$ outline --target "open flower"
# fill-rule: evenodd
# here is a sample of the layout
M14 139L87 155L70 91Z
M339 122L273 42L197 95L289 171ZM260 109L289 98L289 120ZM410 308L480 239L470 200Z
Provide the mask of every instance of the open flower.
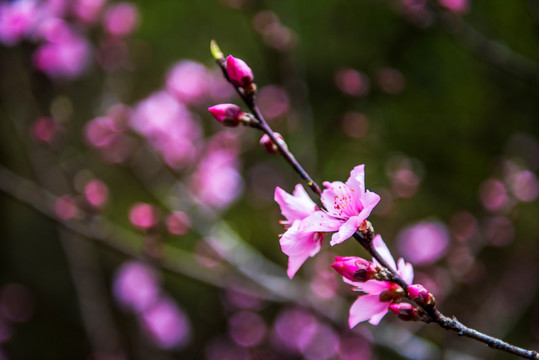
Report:
M289 256L288 268L287 273L291 279L308 257L313 256L319 252L324 235L316 231L312 231L302 226L302 221L315 212L317 208L316 204L311 200L302 185L297 184L292 195L278 187L275 189L275 200L280 206L282 215L287 219L281 222L287 230L281 237L280 242L282 251Z
M405 293L403 289L395 283L386 281L370 280L364 282L352 281L347 273L340 272L343 276L344 281L355 286L355 290L365 293L359 296L350 308L349 325L351 329L359 323L367 320L373 325L377 325L388 311L390 306L403 297ZM406 283L412 284L414 274L412 264L406 263L401 257L396 264L386 245L383 241L380 235L376 235L372 242L376 250L388 264L390 268L396 271L403 279ZM372 266L367 266L361 261L361 266L372 270ZM332 265L337 271L339 267L338 261ZM379 266L379 263L373 258L373 263Z
M380 199L379 195L365 189L364 172L364 165L358 165L351 171L350 176L345 184L339 181L331 182L323 182L326 189L322 192L321 199L326 211L318 211L309 216L302 225L312 231L323 232L330 232L337 231L332 237L330 244L335 245L341 243L353 235L358 228L369 215Z

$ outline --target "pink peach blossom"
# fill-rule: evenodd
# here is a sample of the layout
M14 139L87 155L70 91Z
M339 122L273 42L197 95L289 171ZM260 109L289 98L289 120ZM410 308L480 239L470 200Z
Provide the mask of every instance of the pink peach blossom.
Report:
M312 257L320 251L323 235L316 231L312 231L308 229L301 230L301 224L303 220L315 212L317 208L316 204L311 200L302 185L297 184L292 195L278 187L275 189L275 200L280 206L282 215L287 219L280 222L288 229L282 236L280 240L281 248L284 253L289 256L287 275L292 278L308 257Z
M332 246L341 243L351 237L362 223L369 215L380 199L379 195L365 189L364 172L364 165L358 165L352 170L346 184L339 181L331 182L324 182L325 189L322 193L321 200L326 210L318 211L309 216L302 224L303 228L309 229L315 232L331 232L336 231L332 238L330 243Z
M391 282L374 280L369 280L365 282L360 282L350 281L346 276L342 279L348 283L356 286L356 291L360 291L366 294L359 296L350 309L349 324L351 329L360 322L368 320L372 325L377 325L389 310L389 306L404 296L404 292L399 285ZM396 265L396 263L380 235L376 235L373 241L373 246L386 262L390 268L399 274L407 284L411 284L413 280L414 274L413 268L411 264L405 262L401 257ZM379 266L379 264L373 257L373 263Z

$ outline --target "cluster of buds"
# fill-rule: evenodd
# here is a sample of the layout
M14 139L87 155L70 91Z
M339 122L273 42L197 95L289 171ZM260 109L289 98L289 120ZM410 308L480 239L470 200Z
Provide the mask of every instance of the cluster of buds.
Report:
M250 98L252 98L256 90L253 73L251 69L243 60L234 57L230 55L225 59L223 54L215 41L211 41L211 51L214 58L223 69L225 76L236 89ZM220 104L211 107L208 109L215 119L225 126L235 127L241 124L246 125L253 125L254 120L252 115L244 113L239 106L232 104Z
M215 41L212 41L210 45L212 54L215 59L222 69L226 78L245 99L249 103L253 103L256 90L256 86L254 83L254 77L252 69L242 60L229 55L226 59ZM243 112L241 108L234 104L218 104L207 109L216 120L224 126L235 127L241 124L247 126L257 127L258 121L252 114ZM279 152L279 146L271 139L269 135L265 134L260 140L260 144L269 154L275 154ZM281 147L286 148L286 144L282 136L278 133L274 133L278 143Z

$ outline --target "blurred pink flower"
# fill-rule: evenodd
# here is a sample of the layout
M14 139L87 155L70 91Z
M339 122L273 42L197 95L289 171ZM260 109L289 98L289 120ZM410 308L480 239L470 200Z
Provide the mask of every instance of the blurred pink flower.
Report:
M446 252L450 241L449 236L449 232L446 226L442 223L438 221L423 221L403 229L397 236L397 242L400 252L409 260L416 264L430 264L441 258Z
M0 3L0 43L9 46L15 45L24 38L30 34L39 19L38 4L35 0L16 0L18 1L4 2Z
M515 173L510 176L509 181L509 185L514 196L520 201L527 202L531 202L535 200L539 195L539 181L534 173L530 171L526 170L522 170Z
M141 321L143 326L149 334L151 338L158 347L165 349L178 349L187 345L191 338L191 324L186 314L178 308L177 304L166 296L159 299L149 307L145 309L142 313Z
M228 330L231 338L239 345L245 347L252 347L261 343L266 335L267 331L267 327L262 317L255 312L247 311L240 311L231 316L228 321Z
M306 228L303 232L300 229L302 220L315 212L317 208L316 204L311 200L302 185L297 184L292 195L277 187L275 190L275 200L280 206L282 215L287 219L281 222L287 230L281 237L280 241L282 252L289 256L287 275L292 278L307 258L316 255L320 250L324 235Z
M86 200L90 205L98 209L103 207L106 203L108 199L108 187L102 181L97 179L93 179L86 184L84 188L84 192Z
M356 291L363 291L366 295L360 295L350 308L349 326L352 328L360 322L368 320L373 325L378 325L381 320L389 310L389 306L404 295L404 291L397 284L390 282L374 280L369 280L365 282L353 282L344 277L344 281L356 286ZM401 257L398 261L398 264L396 264L389 250L379 234L373 240L374 247L391 268L399 274L407 284L412 284L414 275L412 264L406 263ZM377 261L373 258L373 263L379 265Z
M43 72L52 78L65 79L73 79L80 76L87 69L92 53L91 47L85 38L60 23L56 23L52 29L47 26L41 29L41 35L49 39L36 50L33 60L35 67Z
M119 2L108 6L103 17L103 26L105 31L109 34L114 36L123 37L131 34L137 27L139 19L139 14L137 8L134 4L127 2Z
M289 352L300 353L301 348L305 349L305 346L311 342L314 337L318 325L318 321L314 315L302 309L286 309L279 314L275 321L273 332L274 341L281 347Z
M57 126L52 118L48 117L39 117L33 124L31 129L33 134L34 138L43 143L49 143L53 141L56 134L58 130Z
M495 212L503 210L509 202L509 198L504 184L500 181L494 178L490 178L483 182L480 187L479 192L480 198L482 202L484 207L491 212Z
M129 118L130 110L126 110L121 117L119 110L116 115L113 109L123 107L128 108L120 104L114 106L108 111L111 113L103 117L98 117L93 119L87 123L84 129L84 135L88 143L92 146L100 150L101 154L110 161L115 162L121 162L125 160L131 151L132 144L125 133L125 122L129 120L123 117Z
M463 14L468 12L469 10L469 1L467 0L438 0L440 4L449 10L457 14Z
M68 1L72 1L70 0L44 0L43 3L43 7L45 12L48 16L57 17L63 17L67 11Z
M166 224L167 228L170 233L176 235L184 235L189 231L191 223L189 216L185 213L180 211L175 211L167 217Z
M131 123L131 127L136 131L145 136L154 149L159 153L167 164L175 169L180 169L195 158L196 150L196 145L199 140L201 135L201 131L199 127L192 119L191 113L181 104L165 91L161 91L153 94L138 104L135 110Z
M107 0L75 0L72 6L72 10L75 17L83 23L90 24L95 23L98 19L103 8Z
M156 301L160 293L158 277L151 267L139 261L131 261L123 264L116 272L113 287L113 292L115 297L121 304L130 309L138 312L147 308Z
M275 86L266 86L259 90L258 95L258 103L261 110L265 117L270 119L285 115L288 111L290 106L290 101L288 96L286 92L281 87Z
M166 89L171 95L175 96L177 100L185 104L198 104L204 100L209 90L209 82L210 80L208 71L204 65L193 61L184 60L175 64L169 71L166 78Z
M243 189L243 180L239 173L239 163L236 151L228 148L211 148L210 148L201 160L195 173L192 178L191 187L202 205L210 207L218 210L222 210L230 205L241 193Z
M370 81L367 75L354 69L346 68L337 71L334 76L334 81L338 89L345 94L353 96L364 96L369 92L370 88Z
M314 232L330 232L337 231L332 237L330 244L335 245L341 243L352 236L361 224L369 215L380 199L379 195L365 189L364 172L364 165L358 165L352 170L346 184L339 181L331 182L324 182L325 189L322 193L321 200L326 210L315 212L303 221L301 231L305 229Z
M143 229L148 229L156 225L158 220L157 218L156 209L152 206L148 204L144 203L137 203L131 207L129 211L129 219L132 224L137 227Z
M57 198L54 204L54 212L56 216L62 220L71 220L77 218L81 215L76 199L70 195L64 195L58 198Z

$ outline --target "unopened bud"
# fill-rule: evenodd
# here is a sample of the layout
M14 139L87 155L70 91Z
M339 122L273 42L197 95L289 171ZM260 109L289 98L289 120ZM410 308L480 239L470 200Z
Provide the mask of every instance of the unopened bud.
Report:
M224 60L224 55L221 51L216 41L215 40L211 40L210 44L210 48L212 55L213 56L215 60Z
M275 154L279 152L278 146L274 143L268 134L264 134L261 138L259 143L267 152L271 154ZM285 148L287 148L285 141L284 143L284 138L278 133L274 133L275 136L280 144Z
M433 295L425 288L422 285L418 284L414 284L407 287L407 290L409 295L411 299L422 305L429 305L433 304L435 300Z
M335 257L335 263L331 264L331 265L339 274L352 281L359 282L364 282L368 280L373 279L377 272L378 271L375 265L361 258L357 257Z
M253 73L249 66L242 60L229 55L226 59L226 68L227 74L231 82L237 87L248 89L252 87L254 78Z
M399 319L406 321L416 321L419 317L419 313L418 309L413 306L412 304L408 303L397 303L389 305L389 309L396 315L397 315Z
M226 126L233 127L237 126L246 119L246 114L237 105L231 104L218 104L207 109L213 116L217 120L222 124Z

